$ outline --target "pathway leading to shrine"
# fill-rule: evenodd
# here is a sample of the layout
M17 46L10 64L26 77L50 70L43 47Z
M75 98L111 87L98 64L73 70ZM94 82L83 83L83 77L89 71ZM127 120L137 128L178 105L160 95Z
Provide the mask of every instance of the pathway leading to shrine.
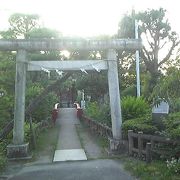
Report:
M59 110L59 115L56 123L57 127L58 125L60 126L60 130L57 145L56 150L54 156L53 162L62 161L85 160L87 160L86 153L85 155L84 149L82 149L80 141L76 131L76 125L80 124L80 123L76 116L76 109L74 108L62 108L60 109Z

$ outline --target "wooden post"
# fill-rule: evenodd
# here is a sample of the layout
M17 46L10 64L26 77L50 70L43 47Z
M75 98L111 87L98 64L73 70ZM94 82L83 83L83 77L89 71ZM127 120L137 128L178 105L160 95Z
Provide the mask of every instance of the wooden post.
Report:
M128 138L129 152L130 157L131 156L133 151L132 152L133 144L133 139L131 135L133 132L133 130L128 130Z
M34 130L32 121L32 117L30 116L29 120L30 124L31 138L33 149L36 149L36 135Z
M142 158L142 154L143 142L141 137L142 137L143 132L138 132L138 155L140 159Z
M146 146L146 162L149 163L150 163L152 159L151 150L151 143L147 143Z
M153 149L155 144L154 140L152 138L151 140L151 149Z

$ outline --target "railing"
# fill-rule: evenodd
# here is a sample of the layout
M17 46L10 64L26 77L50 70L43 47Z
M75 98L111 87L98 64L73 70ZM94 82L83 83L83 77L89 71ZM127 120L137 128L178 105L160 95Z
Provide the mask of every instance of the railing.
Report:
M83 115L82 114L81 118L89 127L92 131L106 138L108 138L112 137L112 132L111 128L110 128L107 126L103 124L99 123L95 121L90 118L87 117Z
M178 145L180 145L180 142L172 140L168 138L158 136L143 134L143 132L134 133L133 130L128 130L128 137L129 151L129 155L133 156L133 153L136 153L140 159L144 158L145 157L146 162L150 163L152 159L152 155L154 151L155 152L159 154L161 155L166 153L168 152L156 151L155 151L155 147L160 144Z
M0 133L0 141L1 141L6 138L9 133L13 130L14 120L11 120L2 130ZM48 119L47 121L48 117L46 120L42 120L42 121L37 123L35 130L35 133L38 134L39 134L40 130L40 129L47 128L45 127L49 126Z
M90 130L106 138L112 138L112 129L105 125L97 122L97 121L94 120L85 116L84 114L83 116L83 111L79 104L78 103L74 103L75 107L76 105L77 113L77 117L82 120L89 126Z
M81 118L83 114L83 110L82 109L78 103L74 103L75 106L77 110L77 118L81 119L79 118Z
M43 120L37 123L36 127L34 128L36 136L38 136L40 132L44 129L48 128L50 125L50 120L48 120L50 118L48 118L45 120Z
M12 131L14 123L14 120L11 120L2 130L0 133L0 140L1 142L4 138L5 139L6 136Z

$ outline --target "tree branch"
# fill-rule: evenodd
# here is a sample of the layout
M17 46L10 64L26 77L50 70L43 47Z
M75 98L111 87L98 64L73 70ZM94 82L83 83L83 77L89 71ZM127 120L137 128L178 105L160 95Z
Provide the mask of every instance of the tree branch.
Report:
M152 59L151 58L149 54L149 53L143 45L143 49L146 55L147 56L145 60L147 61ZM144 54L144 56L145 56L145 55Z
M153 50L153 43L152 43L148 40L147 33L145 33L146 38L148 43Z
M167 42L166 40L161 47L158 48L161 49L164 47Z
M158 68L160 66L168 60L169 60L170 56L171 56L172 52L176 46L180 43L180 41L177 42L173 41L173 43L168 53L165 57L160 63L159 61Z

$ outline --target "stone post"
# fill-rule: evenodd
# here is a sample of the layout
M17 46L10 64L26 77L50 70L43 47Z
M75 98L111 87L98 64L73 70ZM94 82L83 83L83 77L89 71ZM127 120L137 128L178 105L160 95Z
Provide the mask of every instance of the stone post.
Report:
M151 143L146 143L146 162L149 163L152 161L151 148Z
M15 159L23 158L28 156L28 144L26 143L24 143L24 128L25 108L25 97L26 79L27 59L27 54L25 50L20 49L20 50L17 51L16 60L16 70L15 89L15 104L14 119L13 138L13 143L7 146L7 154L8 158L12 159L16 158Z
M110 141L110 149L115 150L115 148L118 148L118 145L117 140L119 143L121 139L122 141L122 134L121 130L122 122L122 118L120 102L119 84L118 75L117 60L116 55L116 51L111 49L108 52L108 80L109 90L110 102L111 112L112 128L113 140ZM114 141L114 146L113 144Z
M139 133L138 131L138 155L141 160L142 156L143 144L142 138L141 138L143 134L144 133L140 131Z
M134 130L128 130L128 150L129 148L128 152L129 150L129 155L132 156L133 154L133 150L132 152L133 146L133 139L131 135L132 135L133 131Z

